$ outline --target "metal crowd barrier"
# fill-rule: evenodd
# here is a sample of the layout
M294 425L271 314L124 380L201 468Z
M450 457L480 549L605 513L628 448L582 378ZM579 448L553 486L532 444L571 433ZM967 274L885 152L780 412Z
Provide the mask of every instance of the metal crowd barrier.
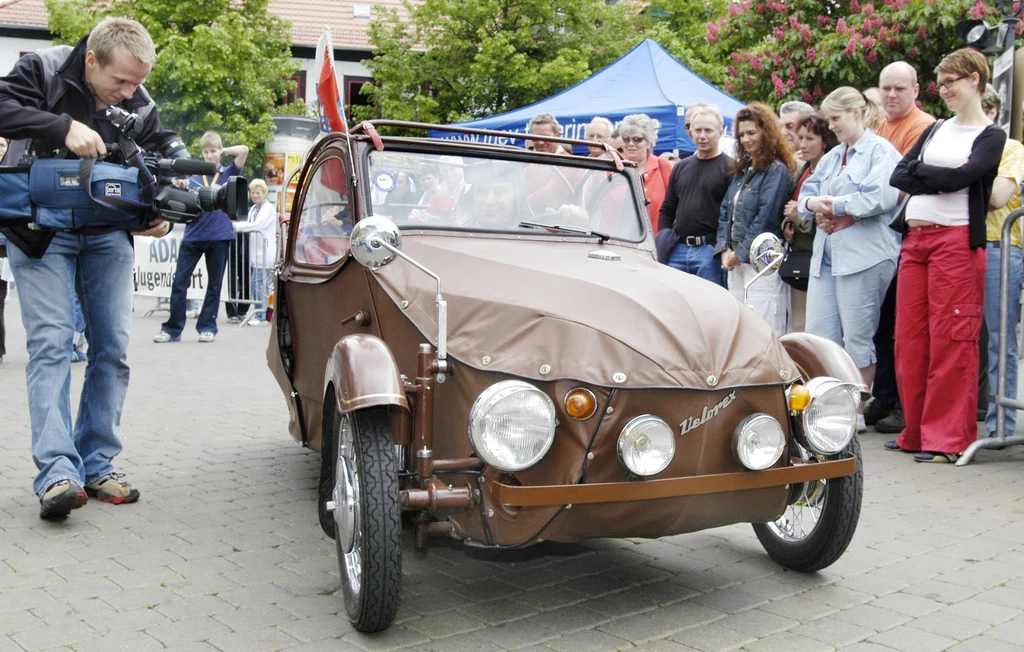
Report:
M1024 215L1024 208L1018 208L1011 212L1003 224L1001 238L1001 248L1004 253L1001 257L1000 282L999 331L1000 335L998 348L997 381L994 402L997 407L996 414L996 430L993 436L980 439L972 443L956 463L956 466L964 466L970 463L977 451L981 449L1002 450L1009 446L1024 444L1024 436L1006 436L1005 414L1003 408L1024 409L1024 402L1019 401L1016 396L1010 397L1004 395L1007 371L1006 357L1008 345L1008 337L1016 337L1016 333L1007 333L1009 314L1009 288L1011 257L1009 253L1011 245L1011 231L1015 222ZM1015 310L1020 309L1014 305Z
M265 310L268 297L272 289L272 274L277 261L281 234L280 221L275 218L276 237L268 251L267 238L261 233L256 231L237 233L235 239L230 245L224 280L228 290L225 304L236 304L237 308L248 306L238 326L243 327L258 318L265 318ZM255 277L260 274L263 276L262 288ZM240 309L235 311L241 313Z

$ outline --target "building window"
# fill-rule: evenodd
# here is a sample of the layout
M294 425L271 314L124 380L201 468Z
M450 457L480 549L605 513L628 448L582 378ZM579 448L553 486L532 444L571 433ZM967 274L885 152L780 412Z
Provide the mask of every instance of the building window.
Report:
M303 70L299 70L290 77L295 83L295 87L287 92L281 103L284 104L290 104L300 100L306 100L307 71Z
M366 83L373 83L373 79L368 77L353 77L345 76L344 98L346 117L349 122L352 123L352 106L366 106L370 104L370 98L360 93L362 86Z
M369 20L371 17L371 4L355 3L353 6L353 17L356 19Z

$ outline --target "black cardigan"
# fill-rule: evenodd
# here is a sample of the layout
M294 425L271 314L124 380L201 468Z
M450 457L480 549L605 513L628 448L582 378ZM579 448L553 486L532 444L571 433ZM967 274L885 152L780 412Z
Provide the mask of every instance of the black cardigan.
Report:
M997 124L988 125L975 139L967 162L957 168L929 165L920 160L921 148L935 127L934 123L923 132L916 143L898 164L890 178L890 185L911 195L934 194L957 191L968 187L969 227L969 239L971 248L986 247L986 217L993 184L996 177L1007 135Z

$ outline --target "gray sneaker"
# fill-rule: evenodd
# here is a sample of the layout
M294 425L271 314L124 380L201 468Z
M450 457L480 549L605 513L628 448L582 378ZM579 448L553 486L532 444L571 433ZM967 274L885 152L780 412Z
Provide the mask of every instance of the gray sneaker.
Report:
M211 343L215 341L216 333L209 331L199 333L199 343Z
M44 519L60 519L65 517L74 509L80 508L88 502L88 495L81 485L77 481L65 479L56 482L50 485L40 498L40 517Z
M160 332L153 337L153 342L157 343L161 343L176 342L180 341L180 336L178 337L173 336L166 332L161 330Z
M116 504L131 503L138 500L140 492L122 479L122 474L111 472L85 485L85 491L88 496L95 497L103 502Z

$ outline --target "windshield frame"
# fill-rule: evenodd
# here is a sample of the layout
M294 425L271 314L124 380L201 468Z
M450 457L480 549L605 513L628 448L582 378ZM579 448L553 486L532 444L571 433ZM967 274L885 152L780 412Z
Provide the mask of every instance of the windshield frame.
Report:
M366 216L387 213L379 211L372 198L373 188L371 157L377 153L398 153L436 157L444 155L505 163L532 164L578 169L584 172L595 171L618 175L627 191L637 223L636 237L632 238L609 232L611 242L641 246L649 237L650 229L646 223L647 207L639 199L644 196L637 165L624 160L622 170L617 170L615 161L608 159L532 152L513 146L480 145L461 141L396 137L384 137L382 148L378 149L371 145L360 148L357 166L361 191L357 191L364 203ZM479 226L463 226L452 224L410 224L404 220L395 220L403 232L416 233L437 233L482 234L513 237L532 236L545 239L574 240L602 240L598 235L577 234L565 232L551 232L528 228L506 228L496 229ZM547 223L558 224L560 220L548 218Z

